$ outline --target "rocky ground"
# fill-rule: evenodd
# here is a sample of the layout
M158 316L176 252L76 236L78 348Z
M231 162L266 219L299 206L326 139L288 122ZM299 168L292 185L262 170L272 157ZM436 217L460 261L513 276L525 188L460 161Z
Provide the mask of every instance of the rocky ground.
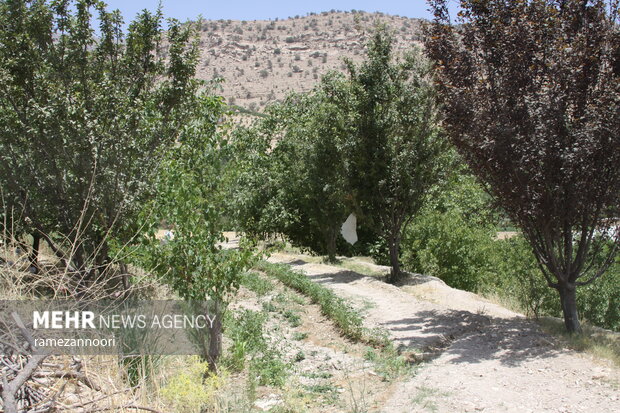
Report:
M423 361L411 377L396 383L382 396L386 399L374 411L389 413L434 411L439 412L483 411L490 412L620 412L620 372L612 363L566 349L558 345L555 339L543 333L538 325L519 314L510 311L470 293L453 289L433 277L411 276L406 285L398 287L387 284L376 277L362 275L338 266L325 265L299 255L279 253L269 259L274 262L285 263L304 273L314 281L331 288L336 294L349 300L364 313L367 326L384 328L396 344L418 353ZM381 267L361 263L380 271Z

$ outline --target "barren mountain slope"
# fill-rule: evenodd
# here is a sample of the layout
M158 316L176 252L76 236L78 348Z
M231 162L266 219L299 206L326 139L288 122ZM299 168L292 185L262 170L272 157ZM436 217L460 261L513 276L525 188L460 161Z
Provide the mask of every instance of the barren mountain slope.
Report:
M385 23L395 35L395 52L401 53L420 43L422 20L376 13L354 12L325 12L281 20L260 21L208 20L203 21L201 35L201 54L198 66L198 77L207 80L217 77L224 78L222 94L228 102L253 111L260 111L267 103L281 99L290 91L306 91L312 88L324 73L330 70L344 70L343 58L349 58L357 62L363 60L365 45L369 34L377 23Z

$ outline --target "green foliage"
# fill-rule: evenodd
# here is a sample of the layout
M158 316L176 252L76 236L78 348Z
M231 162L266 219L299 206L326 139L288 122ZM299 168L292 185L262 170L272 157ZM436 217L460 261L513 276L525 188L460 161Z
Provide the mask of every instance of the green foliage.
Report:
M228 295L238 288L243 271L250 266L253 257L251 249L244 246L236 250L222 248L221 244L224 240L221 215L225 208L225 192L226 178L223 172L229 149L224 131L218 131L218 121L222 118L224 107L221 98L202 96L196 107L197 114L194 120L181 130L179 143L160 167L157 196L144 212L151 230L144 259L145 266L161 276L184 299L201 301L208 298L220 303L226 303ZM162 221L172 227L173 237L162 242L155 237L155 232Z
M391 344L379 351L372 348L367 348L363 358L371 362L376 366L374 368L381 377L385 380L393 380L399 377L413 373L412 372L412 365L406 360L404 356L399 353Z
M238 289L242 275L250 266L254 258L252 249L242 243L238 249L223 249L221 244L225 241L221 216L225 209L227 177L224 171L229 149L224 128L217 125L224 116L224 106L221 97L202 96L196 101L195 115L179 133L180 138L177 144L159 168L156 197L144 209L144 226L149 229L140 258L143 267L157 275L184 299L197 301L212 300L211 313L215 315L215 321L208 334L199 338L203 356L208 358L213 371L221 352L221 324L230 296ZM173 236L163 240L156 239L156 232L163 221L172 228Z
M247 272L242 275L241 281L241 285L256 293L258 296L262 296L272 291L274 287L272 282L265 278L254 272Z
M216 392L222 387L226 380L226 376L221 374L218 375L209 373L209 368L208 363L203 362L194 357L189 360L190 365L185 369L181 370L170 378L160 392L162 396L170 405L174 411L192 412L199 413L204 411L205 406L214 403Z
M249 371L253 376L258 378L258 384L280 387L284 386L288 373L289 365L282 360L282 355L274 347L270 347L265 350L257 357L252 358Z
M352 91L348 108L355 114L355 131L351 139L346 142L347 166L350 187L361 223L371 228L388 249L392 270L390 281L395 282L400 276L399 262L400 244L403 230L423 205L430 188L440 180L445 161L446 142L439 126L439 112L430 74L431 64L415 49L399 62L392 53L393 39L386 27L378 26L368 46L367 59L358 66L348 61L349 79Z
M339 228L347 216L344 167L341 148L341 142L347 134L347 113L334 102L333 95L339 93L346 86L338 76L327 76L319 87L307 95L291 95L283 102L267 108L267 117L258 121L252 128L237 133L237 168L239 172L231 197L235 200L233 213L241 229L256 234L284 234L295 245L335 258Z
M435 276L443 280L452 287L494 296L531 316L561 316L562 312L556 291L549 289L545 280L540 275L540 269L530 246L522 236L501 240L495 240L495 224L498 215L491 207L488 196L465 170L460 169L446 184L433 190L433 199L413 221L406 233L403 243L403 263L407 270ZM617 262L609 268L604 276L597 282L581 288L577 293L577 303L581 309L581 318L597 326L618 331L620 327L620 311L617 305L620 294L620 266ZM605 255L604 251L598 259L603 260Z
M160 368L162 357L153 355L132 355L128 356L123 356L119 358L119 364L123 369L125 373L125 377L127 384L133 387L143 385L151 380Z
M459 214L453 211L442 214L436 213L426 213L417 217L407 230L403 244L403 265L412 271L441 278L449 285L456 288L472 291L478 291L483 287L490 272L492 263L490 255L493 241L492 235L487 228L480 228L468 222Z
M492 254L495 232L494 217L489 205L488 196L471 176L461 166L446 182L432 190L432 199L413 220L406 231L403 242L403 264L408 270L438 277L445 281L450 286L471 291L480 291L492 276L494 263Z
M237 222L243 230L261 235L282 234L294 245L328 257L333 263L337 251L348 252L353 249L345 245L339 233L340 227L350 213L355 211L365 224L359 232L361 244L370 245L380 236L389 249L397 273L398 251L402 229L423 203L427 190L438 178L442 163L442 152L445 147L438 125L438 115L433 86L429 75L430 65L418 52L413 52L402 61L397 61L392 55L392 39L385 28L378 28L369 46L368 58L359 68L349 63L349 76L333 73L327 74L312 92L304 95L292 94L284 102L267 108L267 116L249 129L241 131L237 136L239 173L234 189Z
M119 237L122 245L138 232L136 217L144 201L152 195L154 173L169 148L173 145L191 112L198 83L193 77L197 56L192 27L171 20L167 32L163 30L161 12L142 11L123 34L123 21L118 12L106 12L104 3L91 0L45 2L16 0L0 2L0 157L0 188L6 208L15 210L13 225L26 232L47 235L58 248L57 253L71 259L73 268L84 271L93 260L101 271L109 261L109 238ZM169 44L168 59L163 58L158 45L165 41ZM97 13L97 18L92 17L93 8ZM94 26L99 22L97 34Z
M261 385L271 385L279 387L284 385L288 370L288 365L282 361L282 356L272 343L269 343L265 336L264 325L266 321L266 314L249 310L244 310L235 317L228 315L225 320L226 334L232 341L232 349L224 362L231 368L238 371L243 369L249 356L249 370L253 377L257 378L257 383Z
M298 273L284 265L278 264L272 264L265 261L261 261L256 264L256 268L277 279L285 285L303 294L311 299L312 303L318 304L322 313L332 321L345 337L358 341L362 341L375 346L381 347L386 345L386 340L373 332L363 327L362 319L359 312L352 308L342 299L335 294L329 289L308 279L305 275Z
M494 246L494 252L497 275L497 280L487 288L494 289L500 296L511 297L516 297L521 307L531 315L562 317L562 310L557 297L557 292L549 288L544 279L540 277L538 265L529 245L521 236L510 240L497 241ZM616 260L599 281L583 287L577 291L577 304L581 310L580 318L596 326L620 332L620 310L617 303L620 298L620 261ZM604 253L599 259L604 259Z
M227 313L224 323L225 332L226 336L232 340L232 348L224 362L230 368L236 371L242 370L245 364L247 355L260 352L268 348L264 336L263 326L266 320L264 313L257 312L249 310L244 310L235 317L231 313Z
M612 263L620 243L620 232L617 227L620 201L620 148L617 137L620 133L620 39L618 2L601 0L530 1L462 0L457 27L450 19L447 0L430 0L436 21L430 26L426 42L427 53L436 63L436 79L446 115L444 125L448 134L476 176L485 183L497 202L522 232L532 248L548 285L559 292L567 332L580 332L576 301L576 289L596 281ZM607 237L598 236L598 232L607 232ZM605 248L610 239L614 247ZM601 259L603 250L608 255Z

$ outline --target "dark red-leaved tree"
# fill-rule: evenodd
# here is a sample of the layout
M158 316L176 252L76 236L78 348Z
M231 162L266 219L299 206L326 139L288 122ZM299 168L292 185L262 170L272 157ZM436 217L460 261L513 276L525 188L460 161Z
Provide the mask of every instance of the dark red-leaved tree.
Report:
M428 29L426 44L428 53L436 61L436 74L446 113L445 125L452 140L477 176L486 184L498 203L520 227L531 246L549 285L559 291L566 327L571 333L580 331L576 302L576 287L590 283L602 275L611 263L619 243L618 227L620 195L620 35L618 24L618 2L578 0L463 0L456 24L451 22L445 0L431 0L435 21Z

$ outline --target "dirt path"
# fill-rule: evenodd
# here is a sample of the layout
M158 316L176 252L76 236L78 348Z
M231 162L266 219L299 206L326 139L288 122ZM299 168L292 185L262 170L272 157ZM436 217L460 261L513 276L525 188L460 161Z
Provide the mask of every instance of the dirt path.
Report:
M517 314L480 298L473 294L450 288L434 277L414 276L406 287L395 287L379 280L337 267L304 261L303 256L276 254L269 259L273 262L286 263L303 272L310 278L329 287L339 295L348 299L364 312L368 327L380 327L388 331L395 343L421 353L426 361L412 378L397 385L393 394L380 411L385 413L434 412L590 412L605 413L620 412L620 371L610 364L570 350L557 350L552 338L542 333L536 325Z

